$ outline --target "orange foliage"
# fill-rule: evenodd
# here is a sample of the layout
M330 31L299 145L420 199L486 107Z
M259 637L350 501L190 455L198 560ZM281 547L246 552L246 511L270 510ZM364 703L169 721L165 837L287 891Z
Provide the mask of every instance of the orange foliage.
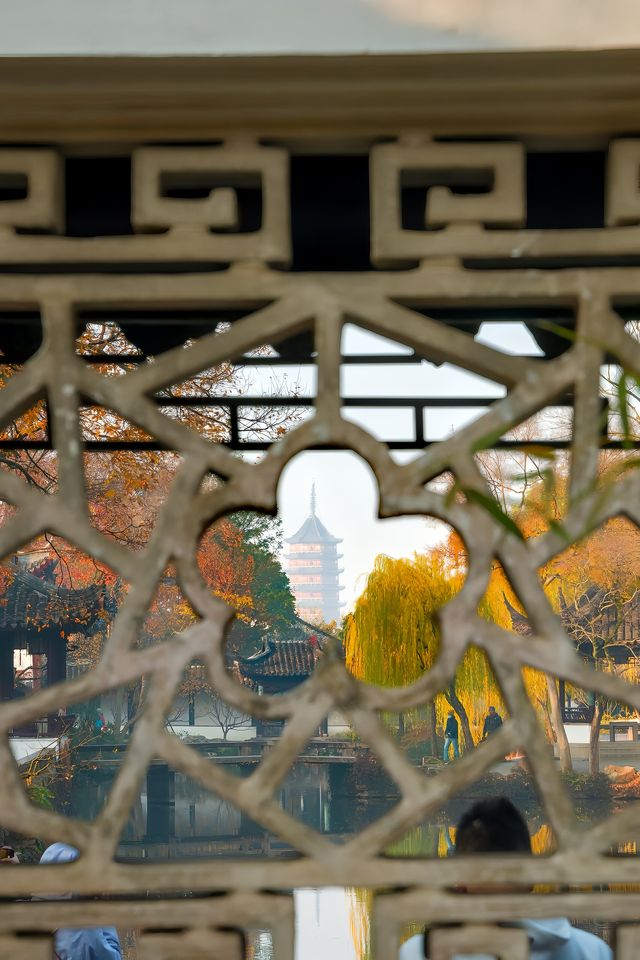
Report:
M241 531L229 519L223 518L209 528L203 536L197 556L197 560L201 573L214 594L232 606L240 616L248 617L252 608L251 587L254 568L254 558L247 552Z
M623 517L616 517L600 527L579 543L569 546L544 569L545 582L550 586L554 577L560 581L565 596L573 591L580 595L591 583L609 591L614 591L623 599L632 595L637 588L640 577L640 530L630 521Z

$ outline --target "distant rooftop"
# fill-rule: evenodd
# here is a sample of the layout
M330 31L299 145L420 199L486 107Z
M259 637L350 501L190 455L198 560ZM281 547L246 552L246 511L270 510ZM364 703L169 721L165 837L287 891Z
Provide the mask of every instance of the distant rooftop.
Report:
M44 579L26 568L3 566L0 571L7 583L0 597L0 629L21 629L26 632L37 632L53 627L67 633L80 633L91 632L111 618L115 609L104 584L95 584L79 589L65 588L48 579Z
M313 672L320 649L317 645L311 644L308 639L294 639L292 640L278 640L271 643L268 654L254 658L246 658L241 662L241 672L250 678L269 677L309 677Z
M519 0L387 0L171 0L55 0L22 0L4 5L0 35L0 56L226 56L308 54L431 53L533 49L584 49L640 46L640 6L625 0L539 0L532 4Z

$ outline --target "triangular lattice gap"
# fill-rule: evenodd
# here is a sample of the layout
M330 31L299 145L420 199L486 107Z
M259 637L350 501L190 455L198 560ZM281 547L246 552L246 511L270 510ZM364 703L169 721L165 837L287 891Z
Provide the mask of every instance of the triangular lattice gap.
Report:
M184 424L207 439L231 445L247 451L266 448L311 415L317 387L316 365L311 314L301 319L295 316L296 311L284 302L259 305L252 314L239 315L232 312L218 323L214 338L206 337L201 345L198 339L189 342L194 358L190 374L158 392L156 399L165 415ZM259 319L274 331L268 340L260 335ZM230 355L226 356L221 345L231 337ZM205 358L208 354L215 358L208 365Z

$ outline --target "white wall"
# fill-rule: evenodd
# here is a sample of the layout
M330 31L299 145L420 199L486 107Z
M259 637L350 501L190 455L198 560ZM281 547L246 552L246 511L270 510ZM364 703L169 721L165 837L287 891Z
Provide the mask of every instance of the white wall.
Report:
M195 726L190 726L187 724L176 725L168 725L168 729L178 736L183 737L190 736L203 737L209 740L223 740L223 731L219 726L199 724ZM227 741L232 742L242 742L256 738L256 728L252 725L247 725L227 731Z
M333 711L328 718L328 737L337 734L347 733L351 728L346 719L339 711Z
M44 752L57 752L59 745L58 739L49 737L43 738L16 738L10 737L9 740L11 751L18 765L25 764Z
M590 725L586 723L573 723L569 724L564 724L565 730L570 744L585 744L589 743Z

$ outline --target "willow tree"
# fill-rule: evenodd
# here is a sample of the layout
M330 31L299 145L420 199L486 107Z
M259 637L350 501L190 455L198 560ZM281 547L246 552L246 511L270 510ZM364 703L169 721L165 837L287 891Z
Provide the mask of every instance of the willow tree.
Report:
M441 639L435 614L462 588L463 574L448 560L445 550L434 550L429 553L401 559L379 556L352 613L346 619L344 633L347 665L354 675L368 682L386 686L402 686L413 682L431 668L438 654ZM452 682L434 702L439 720L443 720L449 706L459 716L467 748L473 746L472 724L479 728L476 705L479 696L486 693L491 685L486 658L479 650L470 649L464 657ZM500 702L499 691L494 687L493 702Z

